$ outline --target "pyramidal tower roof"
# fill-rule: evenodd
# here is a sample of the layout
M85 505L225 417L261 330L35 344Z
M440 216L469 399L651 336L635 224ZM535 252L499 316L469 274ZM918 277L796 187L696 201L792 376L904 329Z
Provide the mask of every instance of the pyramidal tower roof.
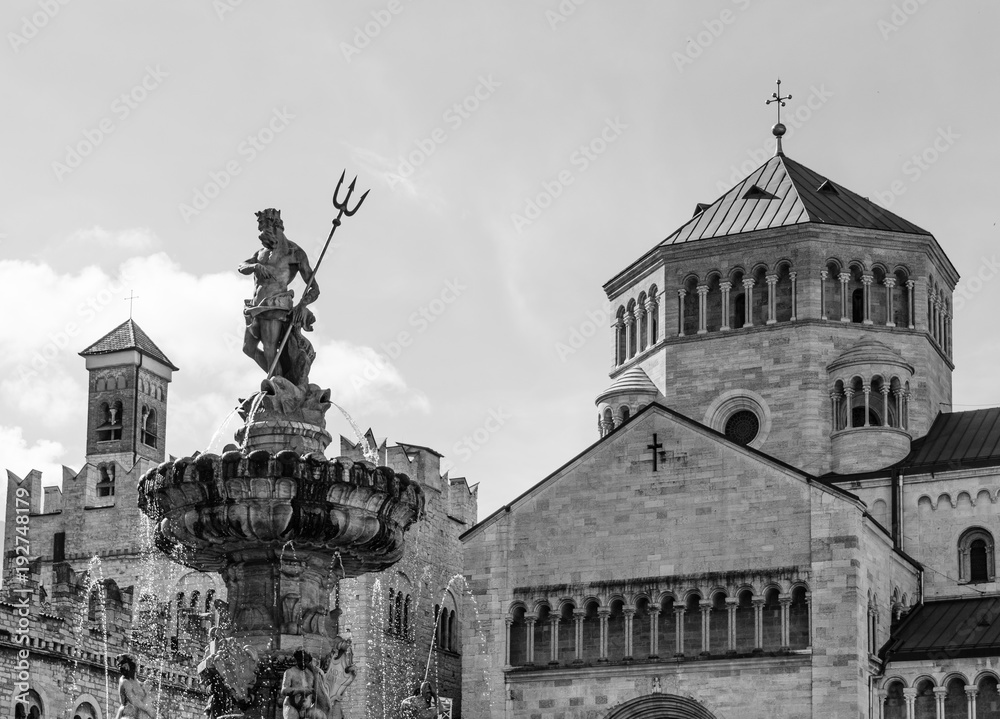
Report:
M666 238L660 246L808 223L815 223L911 234L931 235L927 231L787 157L780 151L772 158Z
M78 354L83 357L112 353L127 350L136 350L166 365L174 371L179 371L144 331L130 318Z

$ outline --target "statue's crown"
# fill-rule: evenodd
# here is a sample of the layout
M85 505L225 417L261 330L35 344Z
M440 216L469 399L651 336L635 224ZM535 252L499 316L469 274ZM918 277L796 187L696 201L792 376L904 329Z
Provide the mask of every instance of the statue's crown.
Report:
M267 224L271 224L283 229L283 222L280 215L280 210L272 208L270 208L254 213L258 219L258 223L262 221Z

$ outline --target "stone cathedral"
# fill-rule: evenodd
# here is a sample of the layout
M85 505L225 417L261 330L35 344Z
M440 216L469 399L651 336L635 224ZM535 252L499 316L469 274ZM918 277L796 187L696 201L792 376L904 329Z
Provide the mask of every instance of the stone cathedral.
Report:
M934 235L783 154L779 122L777 154L712 204L698 204L691 218L604 285L610 308L611 383L595 400L599 440L464 534L466 574L481 617L481 633L465 632L464 681L467 708L476 692L493 696L479 715L520 719L761 719L815 717L853 719L983 719L1000 717L1000 608L995 559L1000 487L1000 408L952 413L952 297L959 275Z

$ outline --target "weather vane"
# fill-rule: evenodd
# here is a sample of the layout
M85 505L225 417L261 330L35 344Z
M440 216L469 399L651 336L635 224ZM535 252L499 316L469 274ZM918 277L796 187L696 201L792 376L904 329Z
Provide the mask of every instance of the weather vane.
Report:
M777 122L772 128L772 133L777 138L776 151L775 155L783 155L781 141L781 137L786 133L786 127L781 123L780 114L781 108L785 106L785 101L792 99L791 94L782 97L780 88L781 82L780 77L777 80L777 92L773 93L771 99L768 99L765 104L777 103L776 109L777 111Z

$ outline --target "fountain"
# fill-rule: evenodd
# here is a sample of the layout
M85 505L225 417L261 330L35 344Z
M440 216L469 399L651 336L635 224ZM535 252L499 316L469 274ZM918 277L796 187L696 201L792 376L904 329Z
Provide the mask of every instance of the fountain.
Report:
M156 546L178 564L222 576L228 591L228 629L213 628L207 654L198 669L212 696L205 714L211 718L244 717L251 719L333 719L343 716L341 700L355 677L350 632L339 626L339 611L330 607L330 597L340 580L382 570L396 563L403 555L405 531L422 515L425 499L421 488L404 474L367 462L323 455L331 439L324 417L331 404L329 391L309 382L309 370L316 353L301 332L311 330L314 318L308 307L320 293L305 253L285 237L279 210L268 209L256 214L263 248L239 267L241 273L254 276L256 291L244 310L247 326L244 349L267 373L259 393L243 402L238 411L245 422L236 434L236 444L219 454L198 454L164 463L144 475L139 484L139 507L154 522ZM338 200L344 176L333 196L338 211L330 239L344 216L354 215L367 193L349 210L352 182L343 201ZM299 272L307 282L300 301L295 307L288 285ZM143 716L141 708L132 706L123 716Z

